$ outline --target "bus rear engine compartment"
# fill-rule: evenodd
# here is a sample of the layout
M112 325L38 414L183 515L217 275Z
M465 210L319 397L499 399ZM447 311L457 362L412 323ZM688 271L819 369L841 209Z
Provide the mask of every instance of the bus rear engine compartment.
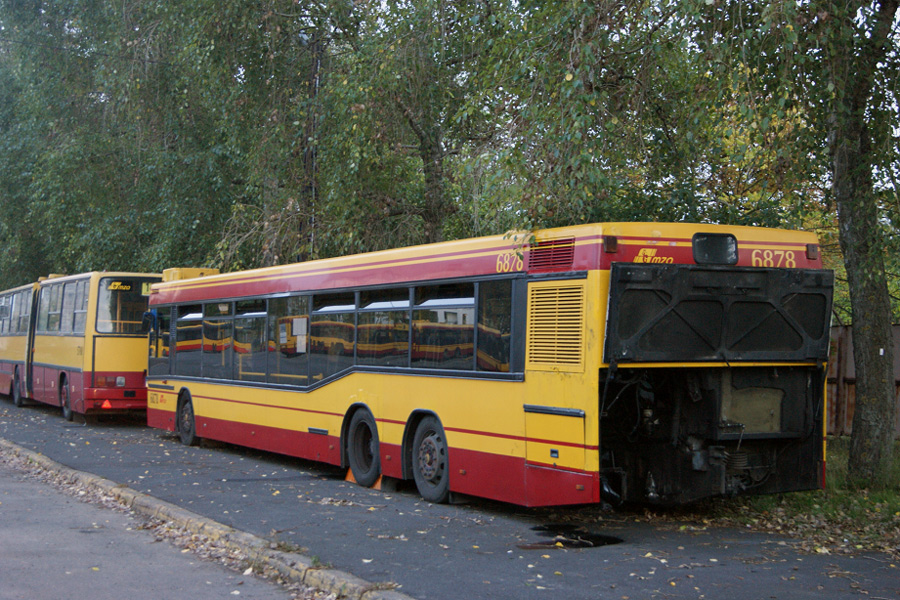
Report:
M822 436L821 394L824 372L816 366L667 368L621 369L601 372L600 425L601 470L611 491L626 502L672 505L686 503L709 497L782 492L814 489L821 486Z
M600 369L600 467L610 487L618 483L624 501L676 504L713 496L798 491L821 487L823 442L824 368L828 353L833 273L815 269L786 269L713 265L668 265L619 263L611 266L608 317L604 353L605 369Z

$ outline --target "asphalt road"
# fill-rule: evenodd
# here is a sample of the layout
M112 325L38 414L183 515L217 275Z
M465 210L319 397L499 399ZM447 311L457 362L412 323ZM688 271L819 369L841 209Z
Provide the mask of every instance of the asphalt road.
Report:
M33 600L69 598L90 598L94 600L158 600L192 598L197 600L235 598L262 600L289 599L291 595L274 583L237 573L220 564L206 562L167 543L158 543L149 531L137 529L135 521L126 514L77 500L40 481L28 479L0 461L0 600Z
M43 454L66 466L102 476L225 524L303 551L317 561L373 582L395 582L402 592L419 600L489 598L516 600L536 598L598 599L689 598L774 599L833 598L900 598L900 569L885 555L872 554L853 557L801 554L792 540L748 531L712 528L700 523L673 520L649 522L638 514L603 512L599 508L527 509L480 501L462 505L432 505L421 500L413 489L387 492L364 489L343 480L343 473L329 467L216 443L193 448L181 446L173 435L144 427L140 420L107 418L101 421L66 423L53 408L35 405L17 409L7 400L0 400L0 437ZM572 543L554 544L557 534L568 540L591 539L599 545L580 549ZM600 545L613 536L619 543Z

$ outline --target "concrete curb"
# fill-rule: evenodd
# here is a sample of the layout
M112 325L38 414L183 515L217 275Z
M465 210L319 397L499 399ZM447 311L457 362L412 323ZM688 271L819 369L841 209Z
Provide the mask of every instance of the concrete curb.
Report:
M74 482L114 497L121 503L141 515L174 524L196 534L205 536L228 548L245 554L249 563L268 567L276 571L288 582L302 584L347 600L413 600L410 596L388 589L381 589L385 584L372 584L351 574L339 570L316 567L313 559L302 554L272 550L270 541L252 534L238 530L110 480L99 476L67 467L42 454L24 448L0 437L0 453L22 458Z

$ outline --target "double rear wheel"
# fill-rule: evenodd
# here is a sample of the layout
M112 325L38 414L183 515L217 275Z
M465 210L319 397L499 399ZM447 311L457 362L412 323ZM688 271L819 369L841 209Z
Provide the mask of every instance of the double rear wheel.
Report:
M424 500L434 503L443 503L449 499L449 482L448 449L443 428L437 417L430 415L423 418L416 427L412 443L412 470L417 489ZM357 483L365 487L370 487L376 482L381 474L378 433L374 417L367 409L356 411L351 418L347 434L347 447L348 461L353 477Z

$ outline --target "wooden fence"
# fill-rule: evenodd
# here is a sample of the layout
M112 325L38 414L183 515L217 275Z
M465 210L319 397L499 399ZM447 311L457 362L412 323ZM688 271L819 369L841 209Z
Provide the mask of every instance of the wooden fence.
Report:
M832 328L830 354L827 377L828 408L827 413L827 431L829 435L850 435L852 431L852 423L855 404L855 394L856 376L853 355L852 329L847 326L837 326ZM900 325L893 325L894 382L896 403L900 406ZM895 432L900 437L900 409L895 414Z

